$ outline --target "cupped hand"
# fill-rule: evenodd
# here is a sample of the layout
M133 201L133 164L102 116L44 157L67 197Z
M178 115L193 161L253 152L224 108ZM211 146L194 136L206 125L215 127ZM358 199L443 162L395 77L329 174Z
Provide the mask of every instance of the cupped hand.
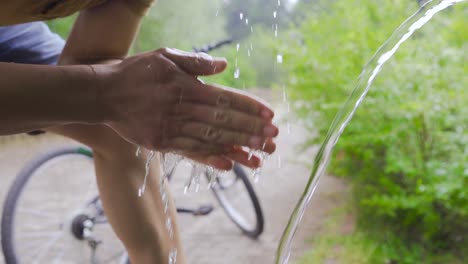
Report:
M205 84L196 78L201 75L210 75L222 72L227 66L225 59L214 58L206 54L184 52L171 49L162 49L128 58L117 64L94 66L105 81L100 96L110 117L106 123L128 141L146 148L166 152L176 152L203 163L222 169L230 169L233 160L250 167L259 167L259 157L248 158L248 153L239 146L271 153L277 148L271 139L278 135L278 128L272 124L273 111L260 99L236 90L220 86Z

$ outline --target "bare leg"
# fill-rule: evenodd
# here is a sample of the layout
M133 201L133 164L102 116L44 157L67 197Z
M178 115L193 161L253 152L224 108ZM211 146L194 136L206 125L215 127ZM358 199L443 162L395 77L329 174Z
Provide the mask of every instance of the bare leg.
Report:
M165 223L166 219L164 208L160 195L160 167L159 160L155 158L151 166L147 184L146 191L142 197L138 197L138 189L142 184L145 171L145 152L138 159L135 155L136 147L124 140L108 127L104 126L70 125L50 129L49 131L69 137L93 148L98 187L106 215L117 236L121 239L129 253L132 263L144 264L167 263L170 250L176 246L178 250L177 263L185 263L176 222L176 211L172 199L170 199L170 213L174 231L174 240L170 239Z

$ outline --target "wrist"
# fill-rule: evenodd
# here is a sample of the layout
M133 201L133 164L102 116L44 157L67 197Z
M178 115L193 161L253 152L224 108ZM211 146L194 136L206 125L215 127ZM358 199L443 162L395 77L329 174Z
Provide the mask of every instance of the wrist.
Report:
M116 116L114 104L112 101L112 87L115 87L114 80L116 74L116 70L114 64L96 64L92 65L87 65L92 73L93 74L94 92L95 98L94 107L97 119L97 123L106 124L116 120Z

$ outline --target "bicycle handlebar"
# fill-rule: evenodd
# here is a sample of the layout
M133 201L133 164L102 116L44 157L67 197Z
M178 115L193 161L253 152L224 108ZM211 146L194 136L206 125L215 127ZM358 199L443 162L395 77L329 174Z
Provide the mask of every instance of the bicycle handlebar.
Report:
M193 48L194 53L195 52L199 52L208 53L216 49L222 48L221 47L232 43L234 41L231 39L225 39L227 40L220 41L212 45L207 45L204 47L197 49L199 48Z

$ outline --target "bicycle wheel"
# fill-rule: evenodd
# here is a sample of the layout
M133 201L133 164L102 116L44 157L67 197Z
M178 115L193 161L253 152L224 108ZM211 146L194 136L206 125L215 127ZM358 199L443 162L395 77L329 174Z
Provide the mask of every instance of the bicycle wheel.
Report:
M1 222L1 237L2 247L7 264L30 263L127 263L128 259L122 244L113 232L104 215L97 191L91 152L87 149L75 147L61 149L42 155L28 164L17 176L7 195L4 205Z
M217 200L228 216L242 231L246 235L251 238L255 239L263 232L264 224L264 218L260 203L252 185L247 176L243 168L239 165L235 163L233 170L219 176L216 183L212 188L212 190Z

